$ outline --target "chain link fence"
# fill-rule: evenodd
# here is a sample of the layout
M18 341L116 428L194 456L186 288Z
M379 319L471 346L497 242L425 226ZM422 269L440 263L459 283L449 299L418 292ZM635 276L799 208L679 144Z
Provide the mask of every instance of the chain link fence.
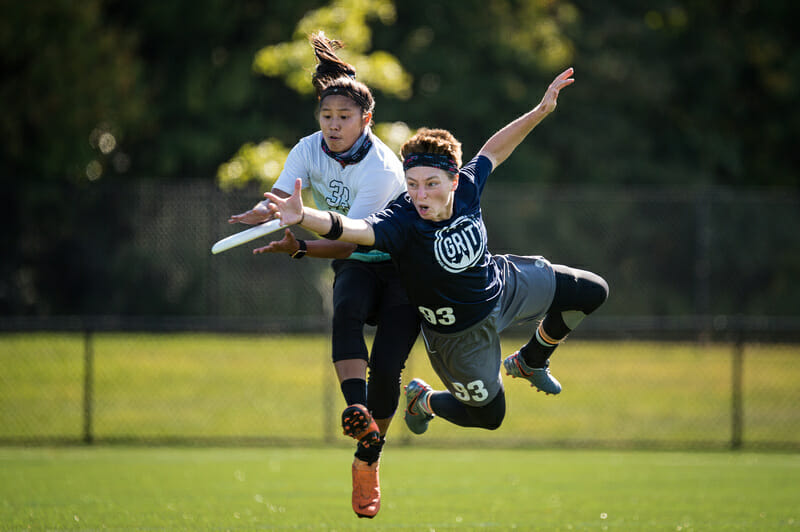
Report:
M0 393L0 443L95 442L285 444L352 444L339 434L338 417L343 405L330 361L329 319L332 276L328 261L250 254L258 241L212 257L211 244L241 228L227 225L227 215L247 209L261 196L257 189L224 194L205 181L145 182L93 189L23 190L19 202L30 207L42 196L59 194L70 208L61 225L45 224L22 208L5 239L10 242L0 297ZM553 358L553 370L566 388L559 397L545 397L507 378L508 414L502 428L492 433L435 422L423 437L411 436L398 418L390 431L393 445L468 445L800 448L800 318L796 311L800 265L800 202L796 192L525 187L488 186L483 205L492 251L543 255L555 262L588 269L605 276L612 288L608 304L584 322ZM419 341L403 376L404 382L419 376L438 386ZM519 326L504 334L504 351L513 352L531 331Z
M324 334L168 332L21 332L0 334L0 443L84 443L293 444L350 443L339 434L338 417L344 405L329 359L329 338ZM467 444L513 446L566 446L758 448L800 449L800 392L796 385L800 376L800 353L796 344L734 341L690 342L585 339L578 331L553 358L553 371L564 385L564 393L554 398L535 393L525 382L505 378L509 413L499 432L457 428L445 422L432 423L430 431L420 438L410 435L399 416L392 429L393 442L417 445ZM407 365L403 381L419 376L441 389L419 341ZM504 339L505 352L513 352L524 339L518 330Z

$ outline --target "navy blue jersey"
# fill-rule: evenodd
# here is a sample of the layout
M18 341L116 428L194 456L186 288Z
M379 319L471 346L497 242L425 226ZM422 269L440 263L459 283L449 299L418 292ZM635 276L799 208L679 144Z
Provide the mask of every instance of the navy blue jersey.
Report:
M404 193L385 209L369 216L366 220L372 225L375 235L375 248L388 252L396 264L409 297L424 319L428 327L443 333L457 332L465 329L486 317L496 305L502 286L501 274L488 249L486 229L481 214L480 197L492 167L491 161L483 156L477 156L460 170L458 187L455 192L453 216L447 221L435 222L420 218L409 196Z

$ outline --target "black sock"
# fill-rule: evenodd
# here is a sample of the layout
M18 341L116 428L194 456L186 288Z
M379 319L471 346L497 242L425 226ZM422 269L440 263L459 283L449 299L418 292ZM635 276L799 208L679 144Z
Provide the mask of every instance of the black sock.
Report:
M569 330L565 325L563 328L554 327L554 323L563 323L559 313L555 320L549 313L538 327L530 341L520 349L520 354L527 365L531 368L544 368L547 364L548 360L558 346L560 341L565 337ZM548 331L554 328L558 331L555 333Z
M385 436L380 437L380 443L376 445L371 445L368 447L363 446L361 442L358 442L357 449L354 456L360 460L367 462L369 466L379 459L383 447L385 443Z
M347 406L355 404L367 405L367 385L365 379L355 378L343 380L340 386L342 392Z
M535 337L520 349L520 353L527 366L531 368L544 368L555 349L555 347L545 347L539 344Z

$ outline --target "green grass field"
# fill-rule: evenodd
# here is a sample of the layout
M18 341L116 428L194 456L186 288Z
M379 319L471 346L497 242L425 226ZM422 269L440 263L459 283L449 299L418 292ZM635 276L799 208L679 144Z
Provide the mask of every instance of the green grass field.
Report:
M375 520L357 520L349 506L352 441L340 435L337 419L343 405L328 358L329 340L323 336L264 336L193 334L99 334L92 336L92 433L98 446L0 446L0 530L487 530L780 530L800 527L800 455L757 452L769 447L797 449L800 438L800 358L797 345L749 344L745 347L742 384L744 451L724 452L731 435L732 345L725 344L569 341L555 357L552 368L566 389L556 398L534 393L523 382L506 379L508 414L499 431L463 429L435 419L426 435L412 436L400 420L393 424L382 464L383 508ZM79 334L0 334L0 441L81 440L83 430L84 337ZM173 441L248 441L248 448L102 445L103 442L168 440ZM420 377L440 388L418 341L403 378ZM645 448L653 443L673 451L587 450L594 446ZM513 352L521 340L504 338L504 351ZM713 447L718 451L677 451ZM584 449L560 450L563 444Z
M339 432L337 417L344 406L329 358L329 339L321 335L269 336L206 334L96 334L91 343L94 365L91 433L96 441L226 439L263 439L278 443L350 443ZM496 432L464 430L436 421L422 438L413 437L401 422L393 424L392 437L409 444L463 443L514 446L575 444L644 445L727 448L731 440L732 412L732 345L724 344L628 342L591 342L570 339L553 358L552 370L565 387L557 398L534 393L523 381L506 378L508 413L502 427ZM80 440L83 432L83 334L0 334L0 441L56 439ZM800 448L800 346L790 345L748 344L744 350L743 401L743 447L758 450L767 447ZM403 377L405 382L418 376L441 389L418 340ZM504 338L504 352L512 352L522 343L519 338Z
M135 448L115 447L0 448L0 527L4 530L408 530L420 531L467 530L576 530L663 531L771 530L800 529L800 455L741 452L658 452L386 448L382 465L383 508L374 520L358 520L350 509L350 450L325 448Z

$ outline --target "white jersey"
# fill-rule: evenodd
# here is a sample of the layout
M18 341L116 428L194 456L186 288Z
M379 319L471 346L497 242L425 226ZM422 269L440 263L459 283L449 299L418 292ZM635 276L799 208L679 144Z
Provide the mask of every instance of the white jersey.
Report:
M303 189L311 187L315 204L319 210L334 211L354 219L361 219L382 209L407 189L401 160L383 142L370 132L372 146L366 156L357 163L344 166L321 149L322 131L317 132L301 139L290 151L282 172L273 187L289 194L293 193L295 180L300 177ZM349 258L370 262L390 259L388 254L374 250L369 253L353 253Z
M357 163L344 166L324 152L321 147L322 133L319 131L300 140L290 151L282 172L273 187L289 194L293 193L295 180L300 177L304 188L311 187L315 204L319 210L329 211L333 210L353 219L361 219L384 208L406 189L404 174L401 161L381 140L371 134L372 147L364 159Z

